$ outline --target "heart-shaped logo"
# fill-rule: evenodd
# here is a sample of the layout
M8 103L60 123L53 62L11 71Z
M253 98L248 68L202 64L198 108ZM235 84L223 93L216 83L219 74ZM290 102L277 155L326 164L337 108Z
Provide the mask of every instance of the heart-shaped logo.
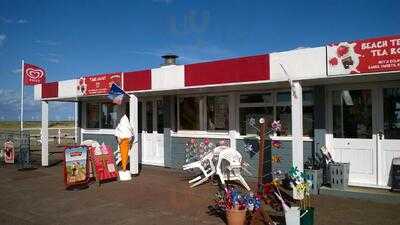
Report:
M44 75L44 71L40 69L39 69L30 68L26 69L26 75L31 78L34 79L38 79L43 77Z

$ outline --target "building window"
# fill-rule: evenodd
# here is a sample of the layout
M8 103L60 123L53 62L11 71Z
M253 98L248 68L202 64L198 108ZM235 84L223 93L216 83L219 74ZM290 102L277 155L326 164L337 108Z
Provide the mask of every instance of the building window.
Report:
M207 99L207 130L212 131L227 131L229 128L229 100L228 96L208 96Z
M200 97L181 97L183 98L179 98L179 129L182 130L200 130Z
M257 134L257 130L249 125L250 118L254 118L257 122L261 117L266 118L267 124L272 122L273 120L273 107L241 107L239 110L239 129L240 135Z
M108 103L99 103L89 102L87 103L86 104L86 128L103 129L113 129L117 126L122 115L122 107L124 106L119 105L115 105L111 103L107 102Z
M87 103L86 106L86 128L100 128L99 111L99 104L97 103Z
M146 127L147 133L153 133L153 101L146 101Z
M333 136L336 138L372 138L372 104L371 99L372 99L370 90L342 90L340 91L334 91L332 96L333 102Z
M291 93L287 91L288 92L278 92L276 95L276 120L280 120L281 124L282 124L282 128L281 132L278 133L278 136L291 136L292 132L291 103Z
M119 121L118 121L120 113L119 110L120 106L116 105L115 105L112 103L102 103L101 106L101 128L108 129L113 129L117 126Z
M248 125L250 118L254 118L257 122L262 117L266 119L267 124L269 124L274 120L280 120L282 125L282 130L276 135L281 136L291 136L292 129L291 94L289 91L280 92L249 94L240 95L239 116L239 131L241 135L256 134L256 130ZM306 136L312 137L314 132L313 127L313 122L314 118L313 113L313 93L311 90L303 91L303 135Z
M164 132L164 124L163 107L163 101L161 100L156 100L157 112L157 133L161 133L160 134Z

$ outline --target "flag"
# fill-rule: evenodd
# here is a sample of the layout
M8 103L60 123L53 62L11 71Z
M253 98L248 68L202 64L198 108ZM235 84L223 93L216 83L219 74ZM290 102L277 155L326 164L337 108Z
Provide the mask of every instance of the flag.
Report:
M33 85L38 84L45 83L46 79L46 74L45 70L37 66L30 64L25 64L24 62L23 67L23 73L24 85Z
M108 94L108 98L113 101L113 103L120 105L121 105L122 102L124 97L127 95L121 88L114 83L113 83Z

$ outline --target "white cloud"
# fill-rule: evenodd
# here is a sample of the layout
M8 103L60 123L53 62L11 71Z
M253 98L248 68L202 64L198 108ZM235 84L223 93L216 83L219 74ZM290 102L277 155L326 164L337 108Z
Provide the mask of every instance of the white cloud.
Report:
M8 89L0 89L0 96L5 96L1 102L0 100L0 115L2 116L1 120L15 120L19 119L20 111L20 90ZM41 106L40 101L34 101L32 89L28 88L25 88L24 99L24 120L36 119L40 119L41 113ZM73 115L74 109L71 105L71 103L59 102L51 102L49 105L49 111L50 120L58 119L55 116L62 120L67 119Z
M12 73L15 74L21 74L21 70L22 71L19 67L19 69L16 69L12 70Z
M0 45L1 47L4 43L7 37L5 34L0 34Z
M49 40L35 40L34 43L44 45L51 46L55 46L60 44L60 43L55 41Z
M16 22L19 24L24 24L29 22L25 19L20 19Z
M129 53L134 54L154 56L159 58L163 55L167 53L171 53L179 55L178 62L185 63L191 63L205 61L213 60L235 56L235 53L233 51L214 45L210 45L203 43L205 44L185 45L176 45L165 48L154 49L146 51L137 50L129 51Z
M153 2L158 3L162 3L169 4L173 2L173 0L153 0Z
M5 23L11 23L14 21L12 20L7 18L1 17L0 16L0 20Z
M48 58L47 60L50 62L54 63L58 63L61 61L59 59L55 58Z

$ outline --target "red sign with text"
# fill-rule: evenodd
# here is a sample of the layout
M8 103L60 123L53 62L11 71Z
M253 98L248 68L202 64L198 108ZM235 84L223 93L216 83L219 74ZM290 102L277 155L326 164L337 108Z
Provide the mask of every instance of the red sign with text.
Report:
M111 74L107 74L92 76L85 77L81 77L79 80L78 86L77 88L81 95L98 95L107 94L109 91L113 83L114 83L119 86L121 86L122 77L122 73L115 73Z
M385 37L349 42L342 42L338 44L332 44L327 47L327 55L328 75L354 74L363 73L383 72L396 71L400 71L400 35L396 35L394 36Z

